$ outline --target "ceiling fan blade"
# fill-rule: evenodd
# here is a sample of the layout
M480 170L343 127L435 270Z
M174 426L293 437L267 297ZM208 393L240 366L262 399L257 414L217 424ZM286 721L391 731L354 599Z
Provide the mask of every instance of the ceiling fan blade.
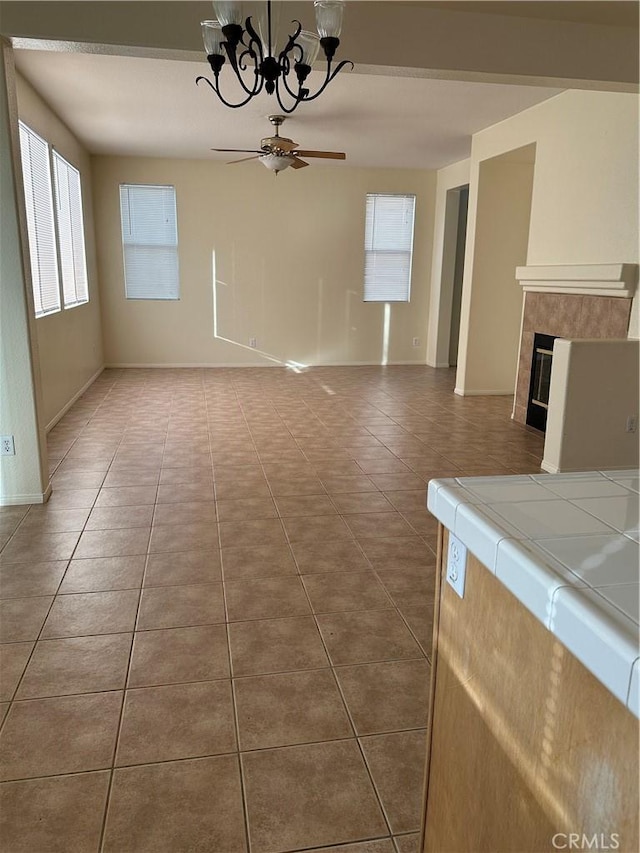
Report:
M227 162L226 165L231 165L244 162L251 160L259 159L260 155L257 154L250 157L244 158L238 160L232 161Z
M299 144L290 139L278 136L273 136L262 139L262 145L280 149L280 150L288 152L295 150Z
M221 149L214 148L209 149L216 152L227 153L249 153L260 154L265 153L260 149Z
M308 166L309 164L295 156L293 158L293 162L291 163L291 167L295 169L299 169Z
M328 159L345 160L346 158L346 154L342 152L315 151L309 150L296 150L294 155L306 157Z

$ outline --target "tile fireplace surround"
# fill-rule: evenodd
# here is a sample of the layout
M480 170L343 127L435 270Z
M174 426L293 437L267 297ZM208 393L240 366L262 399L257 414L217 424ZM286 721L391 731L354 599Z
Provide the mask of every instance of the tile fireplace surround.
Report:
M534 334L539 333L565 338L606 339L627 338L631 308L637 275L637 264L608 264L604 265L580 265L520 267L516 269L516 277L525 291L524 296L521 339L513 415L514 420L522 424L526 423Z

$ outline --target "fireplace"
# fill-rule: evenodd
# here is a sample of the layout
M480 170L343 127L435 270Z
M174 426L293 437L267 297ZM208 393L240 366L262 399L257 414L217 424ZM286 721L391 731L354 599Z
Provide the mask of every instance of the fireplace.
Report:
M553 343L557 336L535 333L531 363L531 377L528 396L526 421L527 425L544 432L546 428L553 350Z
M517 268L516 277L524 291L522 325L513 414L514 421L544 430L546 422L545 398L548 388L553 341L558 337L573 339L626 339L628 334L632 298L635 293L638 269L636 264L598 264L590 265L535 266ZM532 376L535 363L536 335L547 336L550 342L538 356L539 376ZM533 388L537 403L530 403L530 395ZM530 422L530 413L536 422Z

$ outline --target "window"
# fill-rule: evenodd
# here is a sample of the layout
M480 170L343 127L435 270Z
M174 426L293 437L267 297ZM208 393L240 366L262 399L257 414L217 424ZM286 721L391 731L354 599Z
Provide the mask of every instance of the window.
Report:
M61 307L55 231L53 199L49 151L47 142L20 122L20 144L26 209L29 249L32 273L32 282L36 317L59 311Z
M125 278L125 291L127 299L178 300L179 295L177 224L175 187L169 186L131 185L120 185L121 216Z
M47 142L20 121L19 125L21 155L35 311L37 318L60 310L62 306L69 308L88 302L88 289L82 206L81 181L80 173L57 152ZM62 300L60 289L62 282Z
M367 194L366 203L364 301L395 302L408 302L410 297L410 289L415 206L415 195Z

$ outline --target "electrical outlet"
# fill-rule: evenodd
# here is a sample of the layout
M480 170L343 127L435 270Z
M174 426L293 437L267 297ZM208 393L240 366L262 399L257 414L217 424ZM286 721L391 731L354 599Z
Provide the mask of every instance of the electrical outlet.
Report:
M15 455L15 451L14 438L12 434L8 436L0 436L0 455L6 456L11 455Z
M249 346L252 348L256 348L257 346L257 340L255 337L251 337L250 339L249 337Z
M464 597L466 569L467 547L450 532L449 537L447 564L447 570L446 577L448 582L453 588L460 598Z
M638 420L637 416L629 415L626 421L626 433L636 433L638 425Z
M419 347L420 345L420 340L418 337L414 337L412 343L413 347Z

